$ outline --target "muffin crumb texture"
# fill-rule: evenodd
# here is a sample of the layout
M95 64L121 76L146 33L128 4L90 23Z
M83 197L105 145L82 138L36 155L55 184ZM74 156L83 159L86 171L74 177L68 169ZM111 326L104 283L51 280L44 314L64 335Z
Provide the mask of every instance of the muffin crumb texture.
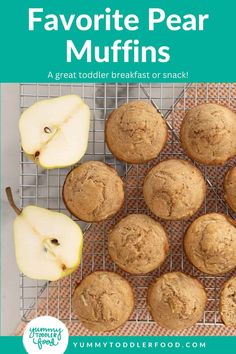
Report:
M148 306L154 320L161 326L165 328L178 331L190 327L199 321L203 314L206 305L207 297L204 288L199 281L180 272L174 272L170 273L167 273L158 278L150 287L148 291Z
M212 165L222 164L232 157L236 154L236 114L228 108L217 104L208 103L206 104L202 104L194 107L188 111L182 123L181 127L180 136L182 145L188 155L200 163Z
M63 196L65 204L71 213L80 219L86 221L99 221L104 220L118 212L124 201L124 190L123 183L121 179L113 168L99 161L90 161L82 164L69 173L66 179L63 190Z
M226 326L236 327L236 277L232 277L234 278L229 279L224 285L221 293L220 306L221 317Z
M222 214L214 213L199 216L189 227L185 235L184 242L184 246L186 254L191 263L202 272L215 275L225 273L236 267L236 223L227 216Z
M103 271L99 271L91 274L84 278L78 286L73 294L72 303L73 310L85 327L91 330L100 332L113 330L124 324L130 317L134 308L134 298L132 289L128 282L122 277L116 273Z
M131 163L143 163L157 157L160 152L163 148L167 140L168 133L166 124L160 113L149 103L140 100L136 100L122 105L113 111L110 115L106 123L106 141L108 146L111 151L118 159Z
M165 259L168 253L169 247L168 240L164 228L157 222L148 216L141 214L132 214L123 218L112 230L109 235L108 249L111 257L118 266L124 270L132 274L141 274L150 272L159 266Z
M233 211L236 212L236 166L235 166L229 170L226 175L224 180L224 184L225 198L227 202Z
M170 159L161 162L151 169L145 179L143 188L144 198L147 205L155 215L165 219L176 220L186 218L191 216L200 208L205 196L206 187L204 179L200 171L193 165L185 160L175 159Z

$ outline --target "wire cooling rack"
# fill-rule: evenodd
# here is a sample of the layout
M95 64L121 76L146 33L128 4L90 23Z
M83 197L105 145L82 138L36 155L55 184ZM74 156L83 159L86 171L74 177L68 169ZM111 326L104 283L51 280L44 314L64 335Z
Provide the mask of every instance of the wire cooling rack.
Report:
M22 319L26 322L39 315L50 315L55 316L63 321L78 321L71 307L71 296L77 283L92 271L104 269L116 271L128 279L134 288L136 297L136 308L130 321L144 323L153 321L146 307L146 293L148 285L159 275L169 271L179 270L196 277L201 281L207 290L208 300L204 316L198 325L220 325L219 306L219 292L222 285L233 273L216 277L205 275L190 265L183 252L182 240L184 232L189 224L198 216L208 212L216 211L226 213L235 216L225 203L223 198L222 183L225 172L236 160L230 162L222 167L208 167L194 163L204 174L208 187L206 199L200 211L187 221L167 221L159 220L167 230L171 246L170 255L161 267L147 275L139 276L129 275L118 268L111 260L107 251L107 234L110 228L122 217L128 213L145 213L155 218L146 207L142 195L142 181L148 169L159 161L171 157L178 157L188 160L181 148L179 142L179 127L186 110L197 104L207 102L214 102L226 105L236 111L236 84L230 84L77 84L73 85L65 84L20 84L20 107L22 111L38 100L74 93L79 94L91 108L91 123L88 148L87 152L82 161L95 160L103 161L113 166L123 178L126 186L126 198L123 210L110 220L102 223L89 225L81 222L70 215L65 206L61 197L62 187L69 168L64 169L44 170L29 161L22 151L20 155L21 174L20 179L20 193L21 207L32 204L66 213L81 225L85 232L83 257L80 267L76 272L62 280L55 282L34 281L21 274L20 278ZM112 110L120 105L134 99L141 99L149 101L162 113L166 120L169 130L169 139L166 147L157 159L147 164L132 166L118 161L109 151L104 141L104 123L107 116Z

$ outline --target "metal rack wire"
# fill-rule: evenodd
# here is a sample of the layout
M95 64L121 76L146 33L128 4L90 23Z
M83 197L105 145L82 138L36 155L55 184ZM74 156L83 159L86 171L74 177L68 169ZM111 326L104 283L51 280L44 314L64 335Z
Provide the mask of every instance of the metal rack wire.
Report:
M163 159L175 156L181 158L188 159L180 147L178 136L179 127L186 110L196 104L208 101L222 103L236 110L236 86L232 84L105 84L24 84L20 84L20 107L21 111L28 107L37 100L73 93L79 94L90 107L92 114L88 148L87 152L82 161L93 160L103 161L113 166L123 178L126 186L126 200L123 210L110 220L102 223L89 225L72 218L81 224L85 231L85 237L83 258L80 268L73 274L57 282L34 281L21 274L20 278L22 319L26 322L39 315L50 315L55 316L64 321L77 321L76 316L72 313L71 304L71 297L74 288L80 279L94 270L100 269L115 270L128 279L134 287L136 294L136 309L130 321L143 322L148 322L152 321L146 307L146 289L153 279L160 274L173 270L180 270L197 277L204 285L208 294L208 303L202 320L198 325L220 325L219 306L219 291L222 284L232 273L216 277L205 275L197 270L189 264L183 252L182 239L185 230L196 216L213 211L220 211L235 216L228 208L223 199L222 183L225 172L235 160L222 167L209 167L196 164L202 171L208 184L207 194L203 207L195 216L186 221L165 222L158 220L166 227L171 244L171 251L167 260L160 268L144 276L131 276L120 270L111 260L107 252L107 232L121 217L128 213L137 212L151 214L146 208L142 195L142 181L148 169L154 164ZM145 165L131 166L117 160L109 151L104 141L104 123L107 115L115 108L121 104L134 99L141 99L150 101L165 116L169 131L169 139L166 147L156 160ZM20 192L21 208L32 203L49 209L61 211L71 216L65 207L61 197L62 186L69 169L43 170L28 159L21 150L20 157L21 172L20 181Z

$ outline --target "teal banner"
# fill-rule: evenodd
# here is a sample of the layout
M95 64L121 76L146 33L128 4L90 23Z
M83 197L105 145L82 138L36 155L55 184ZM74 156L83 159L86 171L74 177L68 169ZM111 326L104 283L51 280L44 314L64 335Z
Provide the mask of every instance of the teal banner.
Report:
M236 81L235 59L235 47L234 43L236 23L235 19L236 7L236 2L231 0L159 0L134 1L120 0L26 0L22 1L12 0L1 4L1 41L0 74L1 82L90 82L199 82L231 82Z
M68 347L65 353L68 354L77 353L81 353L85 354L90 353L112 353L116 354L125 352L126 353L141 353L145 351L145 353L158 353L169 354L169 353L208 354L222 353L225 349L229 353L233 353L236 348L236 337L176 337L178 336L170 337L112 337L70 337ZM0 349L1 353L14 353L21 354L26 353L22 343L22 337L0 337Z

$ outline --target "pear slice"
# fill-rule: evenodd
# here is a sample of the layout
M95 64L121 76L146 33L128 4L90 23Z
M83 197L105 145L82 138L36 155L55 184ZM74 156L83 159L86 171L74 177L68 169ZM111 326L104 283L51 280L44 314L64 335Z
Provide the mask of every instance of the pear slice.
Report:
M57 168L69 166L74 164L82 158L86 151L88 143L90 116L89 108L78 95L67 95L60 97L39 101L32 105L22 113L19 123L19 127L21 139L21 144L24 151L27 155L39 165L46 169Z
M78 224L64 214L52 211L36 206L28 206L21 210L15 205L12 195L11 189L9 187L5 190L10 204L18 215L14 221L14 237L16 260L20 271L30 278L34 279L43 280L56 281L73 272L79 266L82 254L83 242L83 234Z

